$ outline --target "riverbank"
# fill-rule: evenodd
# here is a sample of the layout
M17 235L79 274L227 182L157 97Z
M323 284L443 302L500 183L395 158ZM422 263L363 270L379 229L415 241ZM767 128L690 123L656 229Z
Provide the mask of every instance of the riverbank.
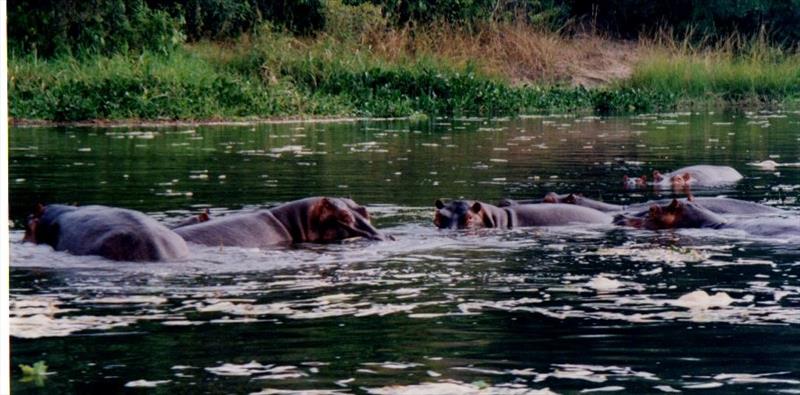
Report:
M405 117L417 114L498 116L550 112L590 111L600 113L632 113L729 106L754 108L793 105L800 99L800 54L775 49L755 39L742 43L698 48L668 40L617 41L594 35L563 36L522 25L487 25L470 31L448 26L429 27L412 32L407 29L385 29L361 32L356 36L338 36L332 33L305 39L267 28L230 42L203 42L184 45L169 54L150 53L44 59L29 57L9 57L9 90L10 116L14 119L69 123L99 120L154 120L159 123L175 121L316 118Z

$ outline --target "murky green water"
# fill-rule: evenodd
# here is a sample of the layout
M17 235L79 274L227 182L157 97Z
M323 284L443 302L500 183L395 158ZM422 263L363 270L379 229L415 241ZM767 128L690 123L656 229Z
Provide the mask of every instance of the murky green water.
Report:
M800 212L800 113L734 115L682 114L603 119L562 116L507 120L439 119L429 123L377 122L208 127L87 129L25 128L11 130L11 215L18 228L12 232L11 303L12 365L45 360L51 371L40 388L12 370L14 393L136 393L136 386L150 386L153 393L280 393L299 390L319 390L313 393L567 393L597 391L650 392L695 391L800 393L800 251L796 238L757 239L734 231L694 230L655 233L604 226L469 232L435 230L431 222L434 199L464 197L492 202L502 197L540 197L548 191L575 192L619 203L644 201L671 193L623 190L620 177L702 163L734 166L746 177L736 186L696 191L697 195L737 197ZM395 237L395 241L262 250L196 247L187 262L150 264L116 263L93 257L78 257L21 242L21 223L35 202L113 205L137 209L170 223L208 206L215 217L236 209L266 206L311 195L345 195L369 206L377 226ZM785 165L770 169L749 165L766 159Z

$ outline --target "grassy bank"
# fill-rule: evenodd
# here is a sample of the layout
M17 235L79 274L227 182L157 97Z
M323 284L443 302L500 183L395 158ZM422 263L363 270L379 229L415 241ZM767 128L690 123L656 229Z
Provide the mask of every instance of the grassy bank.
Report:
M353 116L405 116L417 113L448 115L508 115L546 111L589 110L614 113L670 110L683 103L715 104L781 102L800 99L800 56L761 46L748 51L724 47L692 48L664 40L624 44L594 36L570 38L524 26L487 26L465 30L442 25L415 31L400 29L362 30L351 36L331 33L303 39L266 28L228 43L206 42L184 45L171 53L56 58L47 60L15 56L9 59L10 114L13 118L70 121L93 119L196 119L266 117L300 115Z

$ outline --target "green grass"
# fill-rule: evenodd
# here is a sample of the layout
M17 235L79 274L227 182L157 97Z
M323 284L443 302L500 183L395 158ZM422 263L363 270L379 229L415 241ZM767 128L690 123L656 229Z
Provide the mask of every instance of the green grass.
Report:
M630 79L604 88L589 89L560 86L513 86L501 78L484 75L473 65L455 67L442 58L429 57L403 58L389 62L354 41L342 41L328 37L302 41L285 34L266 31L252 38L246 37L233 44L203 43L188 45L167 55L148 54L42 60L28 57L9 59L10 115L15 118L66 121L101 119L179 119L260 118L303 115L349 116L407 116L418 113L445 115L511 115L522 113L583 110L610 113L661 111L674 109L680 101L736 103L791 100L800 97L800 56L752 51L749 56L722 51L693 52L670 50L660 46L643 56Z
M737 53L723 49L695 51L674 51L656 50L643 57L636 67L632 76L624 85L628 87L641 89L645 88L672 94L685 100L715 101L730 104L784 102L800 99L800 55L792 53L784 54L776 50L763 49Z

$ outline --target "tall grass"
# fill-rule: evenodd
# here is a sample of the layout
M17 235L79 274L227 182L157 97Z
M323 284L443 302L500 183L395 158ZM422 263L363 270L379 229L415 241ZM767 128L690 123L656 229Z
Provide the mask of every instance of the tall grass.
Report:
M630 79L625 82L626 87L645 88L672 93L686 100L700 100L733 103L759 103L791 100L800 98L800 54L794 49L783 49L769 45L763 34L749 38L733 35L724 40L714 43L704 40L674 40L670 34L661 34L645 43L639 60Z

